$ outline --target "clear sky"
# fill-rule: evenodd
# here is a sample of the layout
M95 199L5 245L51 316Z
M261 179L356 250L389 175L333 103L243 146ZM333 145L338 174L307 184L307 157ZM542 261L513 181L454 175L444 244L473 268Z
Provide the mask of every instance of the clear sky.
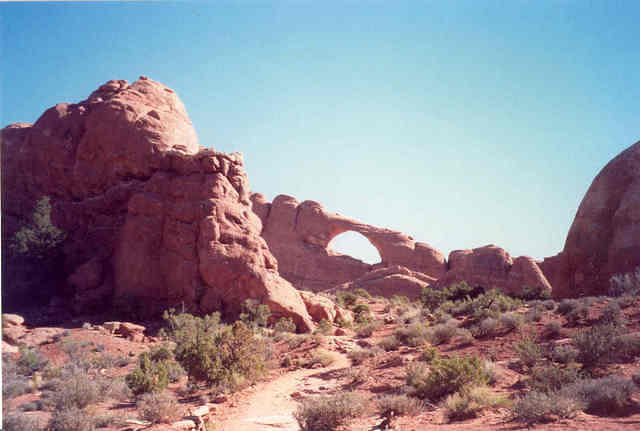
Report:
M34 122L45 109L61 101L78 102L108 79L135 80L143 74L176 90L186 106L202 145L228 152L243 151L252 189L272 198L281 193L322 203L327 209L379 226L400 230L443 251L497 244L514 255L549 256L561 250L578 205L597 172L613 157L640 138L640 1L445 1L412 2L304 2L300 1L183 3L1 4L0 9L1 125L19 121ZM365 240L338 237L340 247L356 257L378 260Z

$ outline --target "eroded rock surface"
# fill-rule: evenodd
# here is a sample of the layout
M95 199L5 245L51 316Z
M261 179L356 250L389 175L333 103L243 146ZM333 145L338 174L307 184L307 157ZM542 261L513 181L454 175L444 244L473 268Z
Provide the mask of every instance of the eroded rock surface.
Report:
M48 110L32 125L22 123L9 126L2 130L2 235L6 245L31 215L36 201L45 195L51 198L53 224L68 233L63 250L64 264L58 270L62 277L62 292L73 297L75 306L80 309L97 304L103 306L112 296L128 303L131 298L147 311L183 304L189 310L205 312L220 310L228 314L238 314L243 299L256 298L269 305L274 315L292 317L300 330L310 330L312 321L299 294L289 283L278 275L277 263L260 234L262 221L251 211L248 182L240 153L227 154L200 147L182 102L172 90L157 82L142 77L131 85L124 81L110 81L91 94L88 99L77 104L59 104ZM10 255L3 256L3 285L20 282L21 272L5 273ZM54 289L44 283L39 290Z
M438 287L446 287L464 281L473 286L480 286L498 289L509 294L521 294L524 287L534 288L538 291L551 291L551 286L534 259L526 256L521 256L514 259L502 248L492 245L482 247L468 250L455 250L450 253L448 261L449 270L434 284Z
M344 290L353 290L361 288L367 291L372 295L390 298L396 295L401 296L405 296L412 300L418 299L423 288L427 288L433 285L437 279L416 271L412 271L405 267L397 265L393 265L388 267L377 268L365 274L352 282L346 283L336 288L335 291Z
M610 161L598 174L589 188L580 205L567 237L563 251L555 256L545 259L541 266L545 274L553 286L555 296L562 297L605 294L609 287L609 281L612 275L633 272L640 264L640 141L627 149Z
M253 210L261 219L263 224L262 235L278 261L280 274L300 289L316 291L355 280L379 266L400 265L434 278L440 278L446 270L445 257L438 251L424 243L414 241L411 237L396 231L376 227L336 214L328 212L317 202L310 201L298 202L295 198L281 194L270 203L260 194L251 194ZM351 257L333 252L328 246L332 239L341 233L351 231L362 234L378 251L381 257L381 263L377 265L370 265Z

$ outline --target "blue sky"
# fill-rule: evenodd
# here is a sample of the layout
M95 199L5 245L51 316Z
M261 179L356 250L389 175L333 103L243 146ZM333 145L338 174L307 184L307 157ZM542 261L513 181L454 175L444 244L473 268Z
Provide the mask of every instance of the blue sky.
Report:
M514 255L549 256L560 251L580 201L597 172L616 154L640 139L640 84L637 79L640 68L640 2L630 1L510 1L366 2L258 2L174 3L0 4L0 118L2 125L18 121L34 122L45 109L61 101L78 102L108 79L136 80L140 74L164 83L181 95L203 145L227 152L243 151L252 189L272 198L281 193L322 203L328 209L375 225L400 230L445 252L495 243ZM357 257L376 260L375 251L355 233L351 238L336 238L337 246Z

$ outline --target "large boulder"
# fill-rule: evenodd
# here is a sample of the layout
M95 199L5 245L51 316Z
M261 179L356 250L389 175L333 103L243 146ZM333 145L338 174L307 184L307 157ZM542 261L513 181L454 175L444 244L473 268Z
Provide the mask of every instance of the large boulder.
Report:
M640 267L640 142L637 142L610 161L599 173L593 181L579 207L566 239L563 251L557 255L545 259L541 266L545 274L553 286L554 296L567 297L605 294L610 286L609 281L613 275L633 272L636 268Z
M445 256L425 243L417 242L403 233L362 223L356 220L326 211L319 203L312 201L299 202L291 196L279 195L270 203L260 194L251 194L254 212L262 221L263 226L262 235L278 261L280 274L299 289L318 291L355 280L372 270L382 267L399 265L434 278L439 278L446 270ZM381 263L374 265L370 265L352 257L334 252L329 246L331 240L340 234L349 231L357 232L367 238L378 251L381 257Z
M372 295L390 298L394 296L404 296L412 300L417 300L420 296L423 288L427 288L436 281L436 279L416 271L412 271L405 267L398 265L390 265L392 266L377 268L367 273L355 280L337 287L334 291L347 290L364 289Z
M514 259L503 249L494 245L489 245L469 250L455 250L450 253L448 261L449 269L442 278L438 279L434 286L442 288L464 281L473 286L481 286L485 288L496 288L508 294L521 294L524 287L533 288L537 291L551 292L551 287L549 283L535 261L531 257L521 256Z
M237 315L245 298L255 298L269 305L274 315L292 317L300 330L310 330L313 325L304 303L295 289L278 275L277 263L260 234L262 226L260 219L251 210L248 179L239 153L227 154L200 147L182 102L172 90L157 82L143 77L131 85L124 81L109 81L78 104L59 104L45 112L36 123L11 125L2 130L2 239L6 245L29 219L38 200L47 195L51 200L51 222L67 234L62 250L63 263L55 268L62 288L38 280L37 290L51 295L58 293L72 299L77 309L86 311L91 306L102 306L114 297L118 303L134 304L148 313L179 304L195 312L221 311L230 316ZM8 247L3 247L3 286L25 284L24 278L34 271L7 271L17 259Z

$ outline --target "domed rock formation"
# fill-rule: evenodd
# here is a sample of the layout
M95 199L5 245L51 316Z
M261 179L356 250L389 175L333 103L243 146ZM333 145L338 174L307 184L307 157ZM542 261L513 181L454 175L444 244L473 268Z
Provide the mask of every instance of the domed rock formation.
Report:
M352 290L362 288L372 295L390 298L394 296L405 296L411 300L415 300L419 298L423 288L428 288L437 280L419 272L409 270L405 267L397 265L388 266L375 269L365 274L352 282L343 284L332 290L334 291L345 290Z
M531 257L521 256L514 259L502 248L493 245L489 245L469 250L455 250L450 253L448 261L448 272L434 284L438 287L448 287L453 284L465 281L472 286L481 286L487 288L496 288L508 294L521 294L524 287L532 288L539 292L544 291L550 292L552 288L535 261Z
M640 141L627 149L610 161L598 174L589 188L580 205L567 237L563 251L557 255L545 259L541 266L545 274L553 286L554 296L565 297L605 294L609 287L609 280L613 275L633 272L640 264Z
M399 265L437 279L443 275L446 269L445 257L441 253L424 243L417 242L408 236L396 231L371 226L340 215L327 212L319 203L311 201L298 202L295 198L281 194L270 203L260 194L251 194L253 210L261 219L263 224L262 235L278 261L280 274L300 289L316 291L355 280L379 266ZM382 262L376 265L370 265L349 256L338 254L328 248L329 242L338 235L348 231L358 232L368 239L379 252Z
M2 129L2 189L3 287L25 284L16 279L25 274L11 269L16 258L6 246L31 215L36 201L46 195L51 198L53 224L68 233L63 249L64 265L57 270L63 276L64 286L78 308L103 303L113 297L126 301L133 299L147 311L183 304L189 310L203 312L218 310L231 315L238 314L242 301L255 297L270 306L273 315L292 317L301 331L314 327L299 292L278 275L277 263L261 236L261 221L251 210L248 181L240 153L226 154L201 147L182 103L172 90L157 82L142 77L130 86L126 81L109 81L79 104L59 104L45 112L34 125L16 124ZM53 288L42 284L40 290Z

